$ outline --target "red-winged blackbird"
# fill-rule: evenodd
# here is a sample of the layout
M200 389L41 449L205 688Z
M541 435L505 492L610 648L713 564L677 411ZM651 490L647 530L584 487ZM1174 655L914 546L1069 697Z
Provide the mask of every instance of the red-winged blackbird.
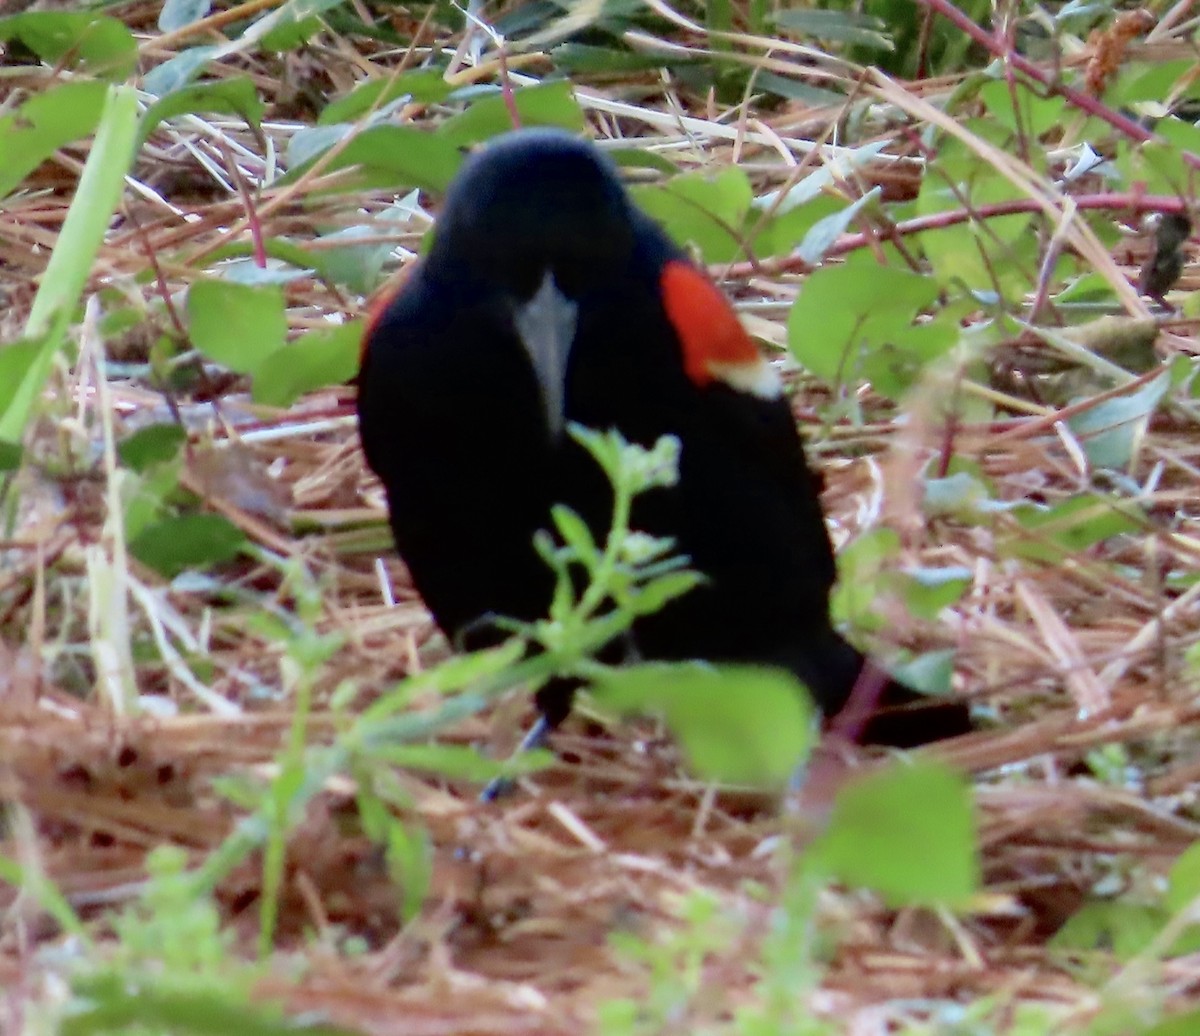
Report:
M843 708L864 664L863 656L832 629L827 607L836 567L818 496L781 384L716 287L628 197L609 163L590 145L557 131L523 130L501 137L470 158L448 192L429 253L375 313L366 334L358 406L364 454L386 488L395 543L437 624L457 643L479 644L489 616L538 620L548 612L554 577L532 545L536 531L550 527L550 506L563 502L582 516L602 543L611 523L612 494L600 466L565 430L569 421L600 430L615 428L628 440L648 446L667 433L681 440L678 485L650 490L634 502L633 528L670 538L707 581L634 626L635 650L644 659L755 663L786 668L803 681L827 716ZM884 705L910 707L875 715L864 730L871 741L909 747L970 729L962 702L933 702L889 681L878 700ZM557 680L541 690L537 703L550 727L570 710L574 685Z

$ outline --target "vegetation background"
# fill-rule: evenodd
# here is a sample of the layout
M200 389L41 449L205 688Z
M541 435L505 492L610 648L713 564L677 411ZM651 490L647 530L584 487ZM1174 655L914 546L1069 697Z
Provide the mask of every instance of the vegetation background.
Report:
M1200 414L1195 366L1198 281L1188 217L1200 158L1195 3L709 0L530 0L481 6L341 0L44 2L0 11L0 919L0 1030L16 1033L993 1033L1184 1034L1200 1031L1200 821L1196 806ZM598 545L560 512L547 562L587 569L592 588L493 653L451 660L390 549L381 494L357 450L352 389L366 299L417 256L463 151L517 124L553 124L590 135L625 169L637 200L706 263L784 374L825 491L843 576L834 604L840 625L931 693L967 693L981 716L981 733L904 759L873 757L830 738L814 750L804 700L771 675L701 670L598 672L588 654L634 613L680 590L687 573L648 566L622 522ZM554 670L602 676L592 703L500 804L475 801L528 714L528 689ZM653 456L601 437L593 446L625 500L669 474L670 443ZM808 760L798 792L779 793L799 757Z

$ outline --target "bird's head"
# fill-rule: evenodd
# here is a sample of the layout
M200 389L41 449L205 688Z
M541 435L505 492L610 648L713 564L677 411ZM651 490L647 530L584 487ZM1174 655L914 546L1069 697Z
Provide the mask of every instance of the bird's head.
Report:
M502 136L470 158L448 192L429 258L430 269L453 265L456 275L470 271L522 301L533 297L550 274L563 297L579 298L591 284L605 282L628 265L637 241L632 207L612 165L591 144L554 129L528 129Z

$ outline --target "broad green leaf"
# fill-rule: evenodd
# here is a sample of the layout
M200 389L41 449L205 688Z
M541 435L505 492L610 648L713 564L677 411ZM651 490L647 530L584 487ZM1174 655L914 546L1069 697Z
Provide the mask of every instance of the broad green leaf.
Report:
M1024 133L1040 139L1047 131L1061 127L1066 103L1065 99L1056 95L1041 98L1027 85L1019 79L1014 86L1005 78L998 78L980 87L977 95L984 103L993 119L1013 133ZM1019 119L1014 108L1014 89L1017 104L1021 110Z
M383 211L373 214L370 222L344 228L320 237L321 248L308 253L308 264L333 283L343 284L359 294L368 294L379 285L385 264L395 251L395 243L384 239L390 234L413 229L414 216L420 211L418 191L413 190Z
M200 71L217 56L218 47L206 45L193 47L183 51L154 68L144 77L142 86L146 92L156 97L162 98L184 87L199 75Z
M920 568L903 573L901 591L908 611L915 617L931 621L935 620L942 610L957 602L970 586L973 578L973 570L962 567Z
M866 193L849 205L843 207L838 211L816 221L806 233L796 252L798 258L809 264L814 266L820 263L837 240L847 229L863 208L874 203L882 194L881 188L876 187Z
M48 65L61 65L66 69L122 80L133 72L137 58L137 47L131 32L121 20L96 12L48 11L28 11L0 21L0 40L19 39Z
M266 357L253 370L253 397L256 402L282 407L288 405L304 393L333 385L345 384L358 372L363 327L360 320L338 326L310 331Z
M167 33L182 29L207 16L211 8L211 0L165 0L157 22L160 32Z
M307 163L354 133L355 127L349 123L332 123L330 124L300 128L289 140L286 153L288 169L294 169Z
M663 154L641 148L634 149L626 148L605 149L605 155L618 167L624 169L643 168L652 169L672 176L679 173L679 167Z
M218 280L205 280L193 284L189 289L186 307L189 335L194 345L207 357L238 373L252 373L265 359L284 345L287 329L287 322L282 292L275 286L252 286Z
M951 694L956 652L952 649L945 650L925 652L901 663L889 665L889 670L894 677L905 685L930 696L945 696Z
M1122 106L1147 101L1160 103L1174 92L1175 87L1183 80L1194 81L1195 63L1191 57L1178 60L1136 64L1124 69L1105 92L1105 102L1112 106Z
M1161 909L1152 905L1121 900L1090 901L1079 909L1054 935L1049 942L1052 947L1071 950L1100 950L1110 952L1120 960L1128 960L1141 953L1151 944L1168 918Z
M846 208L844 200L831 193L816 195L802 204L791 206L785 204L765 218L759 211L763 199L757 199L748 217L748 227L750 250L758 259L790 255L813 227L827 218L835 216Z
M199 513L168 518L147 527L129 542L129 551L140 561L169 579L190 568L204 568L230 560L237 556L245 543L245 537L241 530L222 515Z
M1073 554L1120 534L1140 531L1146 523L1141 509L1131 501L1091 494L1080 494L1049 508L1027 505L1016 508L1011 512L1023 528L1035 534L1029 537L1020 537L1001 545L1004 553L1029 559L1058 563L1066 554Z
M168 504L168 498L173 497L179 486L179 464L168 459L144 468L141 474L125 480L122 485L124 533L127 541L134 539L151 526L170 516L171 510Z
M964 518L972 518L978 515L991 498L987 485L971 473L960 471L942 478L931 478L924 480L922 507L925 514L930 517L950 516Z
M732 260L743 252L740 234L753 199L752 189L745 173L737 167L729 167L714 176L703 174L689 174L675 178L662 185L635 187L631 193L640 207L660 223L671 237L681 244L697 246L705 262L714 263Z
M319 15L343 4L346 0L285 0L268 13L257 17L248 23L243 31L217 48L217 56L223 58L235 55L251 54L258 50L274 51L294 47L320 28Z
M763 787L781 787L807 755L814 739L814 710L803 688L790 674L776 670L736 666L713 667L699 663L674 664L645 664L609 671L596 681L591 692L601 705L622 712L660 712L680 742L692 768L706 779Z
M1068 425L1081 443L1090 462L1098 467L1125 468L1132 462L1149 418L1170 389L1170 372L1164 368L1159 375L1150 379L1136 390L1107 400L1074 415L1068 419Z
M42 342L38 355L25 367L23 376L0 413L0 440L13 445L20 442L64 336L124 187L124 178L132 162L137 120L137 94L129 87L106 87L90 82L55 87L35 100L54 94L62 103L61 91L78 86L107 90L97 134L52 253L43 274L24 330L27 337ZM0 140L5 133L0 123Z
M1177 857L1170 870L1167 891L1164 901L1164 906L1171 914L1175 914L1194 903L1200 896L1200 842L1190 847Z
M250 125L256 127L260 124L265 108L256 91L252 80L245 76L231 78L181 87L162 97L147 109L142 118L139 139L139 147L160 123L178 115L200 113L226 113L240 115Z
M358 85L346 95L327 104L318 117L317 125L326 125L352 122L372 110L382 109L399 98L406 97L423 104L438 103L445 99L453 89L445 80L441 70L434 68L413 70L393 78L384 77L372 78Z
M350 179L355 187L381 187L386 188L417 187L437 193L444 191L462 163L462 155L454 144L442 136L410 127L392 126L377 126L360 133L328 163L325 172L358 166L358 175ZM291 167L288 173L278 182L282 184L293 181L305 172L312 160L306 159L301 165ZM318 127L316 131L336 130L340 127ZM340 140L338 136L329 142L328 147Z
M961 904L977 890L979 879L975 818L971 789L965 778L940 762L900 763L852 781L838 793L827 830L808 852L818 867L845 884L874 888L890 905L937 904Z
M514 92L514 101L523 126L554 126L581 133L585 125L582 110L575 98L572 85L565 80L521 88ZM502 95L496 92L470 105L466 110L443 123L436 132L440 138L460 147L492 138L513 128L511 116Z
M876 606L882 589L881 582L885 582L900 549L900 538L894 530L880 526L861 534L839 552L836 561L838 578L830 599L830 609L835 621L866 629L878 628L880 624L876 615Z
M866 363L891 341L908 339L917 314L937 301L940 289L935 279L895 266L880 266L871 255L862 252L842 265L821 267L805 280L788 319L789 345L794 357L816 376L835 384L853 383L863 377Z
M294 3L288 5L288 9L283 11L279 19L268 32L263 33L258 43L261 50L268 53L281 53L297 49L306 43L322 29L323 23L319 17L306 13L307 3L297 7Z
M960 339L956 321L944 318L895 327L875 340L871 340L862 357L861 373L876 391L893 399L900 399L920 378L922 372L934 361L946 355Z
M81 79L45 88L10 113L0 118L0 198L6 196L24 180L26 176L63 146L87 136L96 130L104 110L107 88L103 82Z
M1193 1036L1200 1031L1200 1011L1189 1011L1174 1016L1140 1033L1139 1036Z
M989 218L985 225L977 220L931 229L921 235L921 247L943 287L957 283L975 291L998 292L1008 298L1021 299L1037 272L1037 235L1028 231L1034 216L1024 213ZM917 215L930 216L961 209L964 203L977 207L1024 199L1022 191L958 141L948 140L941 145L937 173L923 178L916 205ZM1003 131L1005 138L996 145L1006 147L1008 131Z
M187 438L187 433L182 426L172 423L160 423L141 428L120 442L117 447L119 457L122 463L134 471L142 472L154 466L175 459Z

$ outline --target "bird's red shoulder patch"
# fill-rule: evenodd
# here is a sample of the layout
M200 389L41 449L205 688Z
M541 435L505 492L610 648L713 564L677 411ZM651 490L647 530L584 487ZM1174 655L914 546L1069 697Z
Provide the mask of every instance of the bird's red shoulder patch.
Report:
M702 387L719 380L735 389L764 398L777 398L782 390L778 374L766 360L741 324L729 301L704 273L682 260L671 260L664 266L660 279L660 290L666 313L680 340L685 373L694 384Z
M419 263L411 262L391 278L368 300L366 308L363 334L360 343L360 364L365 354L366 348L377 326L391 302L404 287Z

